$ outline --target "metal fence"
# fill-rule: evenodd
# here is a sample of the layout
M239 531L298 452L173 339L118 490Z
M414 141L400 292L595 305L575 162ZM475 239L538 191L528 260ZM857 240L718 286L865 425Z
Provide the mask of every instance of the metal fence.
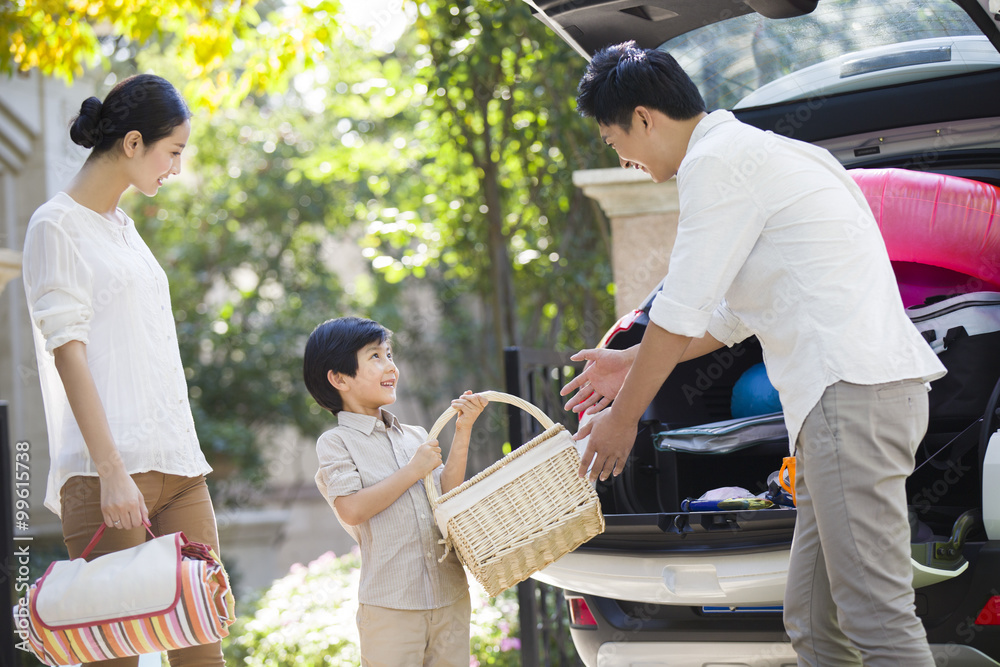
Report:
M563 590L529 579L518 585L518 594L522 666L527 667L573 667L582 666L571 639ZM560 388L577 372L582 368L582 364L570 360L570 353L512 347L505 350L505 371L507 392L530 402L555 421L562 423L571 431L575 431L578 425L576 415L563 410L564 399L559 394ZM508 406L509 441L515 447L529 441L544 430L532 417L514 406Z

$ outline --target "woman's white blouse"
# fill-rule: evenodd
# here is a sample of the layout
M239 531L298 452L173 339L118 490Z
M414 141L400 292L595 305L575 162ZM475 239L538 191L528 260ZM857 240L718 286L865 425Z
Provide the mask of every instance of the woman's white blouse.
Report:
M60 490L69 477L99 475L72 412L54 361L53 350L74 339L86 344L88 362L114 438L129 474L151 471L194 477L211 471L198 443L188 397L184 370L180 357L166 276L128 217L119 209L120 222L115 222L77 203L65 193L59 193L35 212L28 225L23 254L23 278L32 324L49 440L50 462L45 505L60 516Z

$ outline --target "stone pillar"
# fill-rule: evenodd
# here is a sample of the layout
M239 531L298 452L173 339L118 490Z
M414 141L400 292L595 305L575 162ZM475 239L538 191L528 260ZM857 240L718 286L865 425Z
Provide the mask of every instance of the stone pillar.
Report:
M7 248L0 248L0 293L2 293L7 283L15 278L20 277L21 271L21 253Z
M667 272L670 256L676 237L679 212L679 202L675 179L658 184L652 182L647 174L637 170L612 168L578 171L573 174L573 182L589 197L597 201L611 222L612 247L612 264L615 286L616 318L635 309L662 280Z
M43 507L48 469L48 439L36 364L33 338L21 276L21 251L28 221L35 209L62 188L83 162L86 152L71 143L68 134L69 121L79 109L81 101L96 91L103 77L97 71L84 76L71 86L34 72L0 76L0 399L9 402L10 443L27 442L30 448L30 532L39 550L63 548L61 531L57 516Z

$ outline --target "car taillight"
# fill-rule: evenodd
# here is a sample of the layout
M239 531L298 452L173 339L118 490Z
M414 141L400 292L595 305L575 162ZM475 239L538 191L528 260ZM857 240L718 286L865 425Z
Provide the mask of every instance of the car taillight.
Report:
M976 625L989 625L1000 626L1000 596L992 596L986 603L980 612L976 620Z
M569 612L571 625L596 627L597 623L595 618L584 598L578 597L567 597L567 603L569 608Z

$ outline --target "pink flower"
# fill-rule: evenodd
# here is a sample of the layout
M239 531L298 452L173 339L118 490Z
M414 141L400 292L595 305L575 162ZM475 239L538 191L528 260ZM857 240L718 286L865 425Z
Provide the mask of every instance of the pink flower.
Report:
M332 551L327 551L314 560L310 565L317 564L315 565L320 565L328 563L337 559L336 554Z
M480 667L480 663L481 664L475 656L470 656L470 667Z
M501 639L500 646L500 652L507 652L513 650L520 650L521 646L520 638L515 637L505 638Z

